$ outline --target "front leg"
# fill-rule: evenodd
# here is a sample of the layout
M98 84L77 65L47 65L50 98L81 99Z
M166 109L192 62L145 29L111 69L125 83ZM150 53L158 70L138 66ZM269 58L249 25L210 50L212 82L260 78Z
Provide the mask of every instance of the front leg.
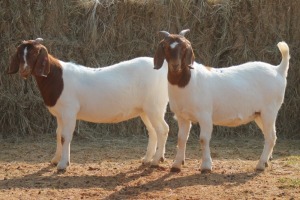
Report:
M181 165L184 164L185 159L186 143L188 139L191 126L191 122L190 121L177 116L178 118L178 124L179 128L178 137L178 147L176 156L173 164L171 170L171 172L180 172L181 170Z
M211 172L212 168L212 162L210 150L210 146L209 146L213 128L213 124L210 115L208 115L201 117L199 120L199 122L201 130L200 137L200 141L202 153L202 158L201 171L202 173Z
M62 150L61 136L62 132L62 124L61 119L57 117L57 127L56 131L57 145L55 154L51 161L51 162L53 165L57 165L61 158Z
M62 149L61 158L58 164L57 165L57 169L60 170L65 170L70 163L70 145L73 135L74 129L75 131L76 119L75 115L70 115L70 114L62 117L62 124L61 141Z

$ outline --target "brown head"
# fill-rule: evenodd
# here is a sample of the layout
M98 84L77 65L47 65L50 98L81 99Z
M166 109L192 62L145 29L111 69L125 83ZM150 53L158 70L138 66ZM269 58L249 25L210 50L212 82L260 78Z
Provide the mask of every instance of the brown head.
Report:
M164 39L160 41L159 45L156 51L154 58L154 69L159 69L163 66L164 58L168 62L168 79L171 84L178 85L180 87L184 87L188 83L190 76L190 70L193 69L194 55L193 50L191 44L184 36L189 30L189 29L181 31L179 34L171 34L165 31L159 31L164 37Z
M25 79L31 74L35 75L33 76L38 76L47 77L50 71L48 52L45 46L44 46L40 43L44 40L40 38L35 39L37 40L31 40L23 41L17 48L16 52L11 58L11 62L7 72L9 74L17 73L19 71L21 76Z
M41 38L37 38L39 39L23 41L22 44L17 47L16 53L12 56L10 65L7 72L10 74L16 73L19 71L21 76L25 79L32 74L35 78L37 82L38 87L40 91L44 101L47 106L51 107L55 105L62 92L64 84L63 83L62 73L62 69L61 65L57 59L48 54L46 47L41 44L42 40ZM51 73L49 72L51 67Z

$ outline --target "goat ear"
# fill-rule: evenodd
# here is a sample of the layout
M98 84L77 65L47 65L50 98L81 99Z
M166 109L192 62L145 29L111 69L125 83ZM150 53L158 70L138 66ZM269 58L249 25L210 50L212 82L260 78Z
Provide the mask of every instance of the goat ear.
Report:
M50 67L48 55L47 49L44 47L43 46L40 50L39 55L38 55L36 63L33 69L33 74L37 76L40 76L47 77L50 71Z
M154 60L154 69L160 69L162 66L164 61L165 55L164 56L164 51L162 42L161 42L158 47L158 48L155 53Z
M18 72L20 63L20 60L19 60L17 52L11 57L11 60L10 65L7 71L8 74L13 74Z
M183 58L183 62L184 66L186 66L191 69L195 69L192 67L194 60L194 54L191 46L189 46L186 50L185 54Z

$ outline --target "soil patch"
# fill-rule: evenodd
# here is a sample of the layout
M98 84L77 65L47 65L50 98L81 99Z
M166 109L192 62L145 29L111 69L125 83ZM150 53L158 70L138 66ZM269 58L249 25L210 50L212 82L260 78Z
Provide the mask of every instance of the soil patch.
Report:
M160 164L160 168L152 168L142 165L140 159L144 155L147 144L147 137L143 136L120 137L105 136L95 139L86 139L75 137L71 146L71 164L65 173L58 173L55 167L49 163L55 151L55 142L54 137L41 139L37 141L29 139L13 143L6 141L1 141L0 153L0 199L296 199L300 197L300 140L279 140L274 150L273 159L265 172L258 172L254 169L262 151L263 142L261 138L247 139L242 138L232 139L226 139L216 138L211 141L211 147L213 162L213 172L209 174L201 174L199 170L200 164L200 147L196 138L191 137L188 142L186 156L186 163L180 173L169 173L176 151L176 137L168 138L166 156L167 160Z

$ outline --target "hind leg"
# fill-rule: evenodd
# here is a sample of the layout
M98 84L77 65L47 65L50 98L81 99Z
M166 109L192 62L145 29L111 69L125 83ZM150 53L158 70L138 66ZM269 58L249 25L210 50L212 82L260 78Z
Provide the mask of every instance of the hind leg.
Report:
M268 161L272 155L273 149L275 145L277 137L276 134L275 121L276 123L277 112L274 112L274 110L270 111L271 110L263 112L262 111L260 119L255 120L256 123L261 125L258 125L263 131L265 142L262 154L261 155L260 159L256 167L257 170L264 170L267 165L268 167Z
M147 115L152 126L155 130L157 138L157 149L151 163L152 166L157 166L159 162L160 161L165 159L164 155L165 153L165 147L168 135L169 129L169 127L167 123L165 122L164 117L164 113L156 112L148 112Z
M146 114L142 113L141 116L140 116L147 129L149 138L148 143L146 155L142 158L142 162L143 164L147 164L151 162L156 151L157 145L157 135L154 128L153 127Z
M261 116L259 116L255 118L255 122L262 132L264 134L263 122L262 121ZM270 160L272 160L272 152L269 159Z

